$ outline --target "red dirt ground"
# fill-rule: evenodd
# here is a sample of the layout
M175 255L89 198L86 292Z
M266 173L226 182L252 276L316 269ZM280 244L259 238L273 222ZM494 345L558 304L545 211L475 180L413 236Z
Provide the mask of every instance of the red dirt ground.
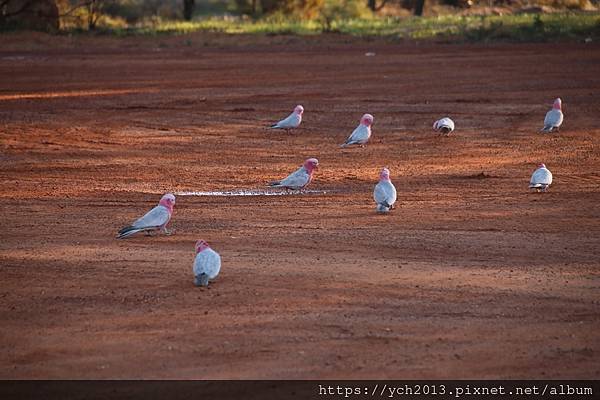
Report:
M600 159L599 154L600 48L598 44L525 44L463 45L374 42L343 38L227 38L205 43L206 35L127 39L6 34L0 45L0 165L2 230L0 234L1 289L0 378L600 378ZM295 169L310 155L322 162L311 188L327 193L269 197L179 197L171 225L176 235L115 240L116 231L155 205L163 192L254 189ZM220 277L207 289L194 288L191 269L196 239L206 238L224 259ZM382 166L388 166L399 193L398 208L386 216L376 215L371 192ZM375 115L373 141L365 148L338 148L366 111ZM556 96L562 96L566 120L559 135L538 135L545 114ZM263 127L289 113L297 103L307 109L301 129L291 133L269 131ZM526 185L538 162L546 162L556 180L547 194L530 194ZM436 137L430 125L447 113L455 119L458 129L451 138Z

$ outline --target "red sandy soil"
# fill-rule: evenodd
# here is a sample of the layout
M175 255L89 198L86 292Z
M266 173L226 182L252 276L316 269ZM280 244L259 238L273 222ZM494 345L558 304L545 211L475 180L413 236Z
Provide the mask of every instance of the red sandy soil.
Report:
M0 44L0 217L0 301L0 378L600 378L600 124L600 46L594 43L473 45L394 43L342 38L236 37L208 43L203 35L127 39L6 34ZM171 224L175 235L115 240L115 232L154 206L164 192L255 189L296 169L306 157L317 157L322 165L310 187L323 193L288 196L212 197L179 196ZM196 239L205 238L223 257L222 275L207 289L195 288L191 269ZM381 168L388 165L399 194L398 208L388 215L376 215L372 192ZM366 148L338 148L366 111L375 116L372 140ZM539 135L544 115L558 95L563 99L565 122L560 134ZM264 127L288 114L299 103L307 109L301 129L291 133L269 131ZM529 176L540 161L553 171L555 182L547 194L528 193ZM456 120L457 130L450 138L439 137L430 129L434 120L448 114Z

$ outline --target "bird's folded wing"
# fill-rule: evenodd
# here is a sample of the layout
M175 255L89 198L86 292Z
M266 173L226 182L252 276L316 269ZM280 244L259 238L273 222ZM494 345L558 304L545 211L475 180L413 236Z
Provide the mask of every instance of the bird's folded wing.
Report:
M136 228L141 228L156 227L164 225L168 221L170 216L168 209L162 206L156 206L142 217L135 221L132 226Z
M547 113L544 121L544 125L547 126L556 126L560 124L562 114L559 110L555 110L553 109Z
M385 188L382 184L377 184L374 191L374 198L376 202L376 203L380 204L384 203L389 204L388 201L388 194Z
M361 142L367 140L369 136L369 132L366 126L361 125L355 129L349 139L353 142Z
M445 127L451 130L454 130L454 125L453 121L447 118L445 118L441 120L439 126L441 127Z
M291 174L279 183L281 186L292 187L301 187L305 186L309 179L308 175L302 168Z
M277 123L276 126L282 128L289 128L294 126L294 115L293 113L289 115L289 116L282 120Z
M531 178L530 183L531 185L544 184L550 184L552 179L550 174L548 170L544 169L539 169L534 172Z

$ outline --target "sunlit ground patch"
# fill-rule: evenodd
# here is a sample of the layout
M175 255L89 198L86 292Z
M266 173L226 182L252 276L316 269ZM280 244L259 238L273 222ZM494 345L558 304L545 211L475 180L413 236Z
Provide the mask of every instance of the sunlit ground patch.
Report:
M269 190L263 189L239 189L241 190L219 191L187 191L174 193L179 196L223 196L227 197L236 196L274 196L297 195L305 195L326 194L328 191L318 190L291 190L287 191L278 189Z

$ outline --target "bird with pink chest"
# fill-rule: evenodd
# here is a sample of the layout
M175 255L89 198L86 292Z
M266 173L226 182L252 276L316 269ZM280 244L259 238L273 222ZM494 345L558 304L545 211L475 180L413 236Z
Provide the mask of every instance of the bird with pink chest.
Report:
M555 98L552 109L549 111L547 113L544 120L544 127L540 130L541 132L550 133L555 131L559 131L564 119L562 111L562 100L559 98Z
M197 286L207 287L210 281L215 279L219 274L221 267L221 258L219 254L211 248L207 242L201 239L197 241L195 247L196 251L196 255L193 266L194 280L194 284Z
M139 232L146 232L148 235L159 231L168 235L172 234L166 227L170 220L172 215L175 202L175 195L168 193L163 195L158 205L130 225L123 228L118 232L117 238L120 239L126 238Z
M376 208L377 212L382 213L386 213L393 209L397 198L397 193L395 187L391 181L390 176L390 172L388 168L383 168L381 172L379 177L380 179L376 186L375 186L373 195L376 203Z
M289 116L282 120L276 123L271 126L272 129L285 129L287 132L288 130L298 128L302 121L302 117L304 112L304 107L301 105L297 105L294 110Z
M373 125L374 117L370 114L364 114L361 118L359 125L356 127L352 133L347 139L340 147L346 147L352 145L360 145L362 148L368 142L372 134L371 129L372 123Z
M270 182L267 186L296 190L300 190L306 187L312 180L314 171L318 169L319 161L315 158L308 158L299 169L289 175L283 180Z

